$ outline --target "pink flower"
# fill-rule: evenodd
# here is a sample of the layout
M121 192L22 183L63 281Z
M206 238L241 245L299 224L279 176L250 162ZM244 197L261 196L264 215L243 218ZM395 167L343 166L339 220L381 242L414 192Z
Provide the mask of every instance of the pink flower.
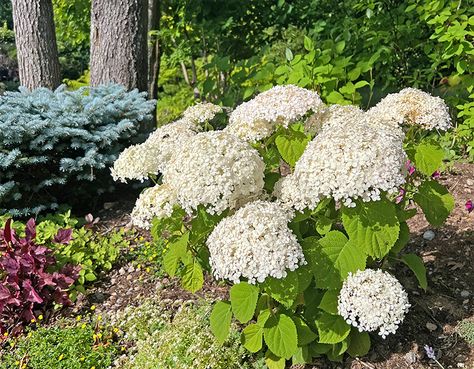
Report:
M469 214L470 213L474 210L474 205L472 201L472 200L469 199L465 204L465 207Z
M411 177L415 171L415 168L413 164L412 164L410 160L409 159L406 163L406 167L408 171L408 173Z
M440 173L437 169L432 175L431 177L434 179L436 179L440 178Z
M399 194L396 198L395 200L396 204L399 204L403 199L405 195L406 191L404 188L400 188Z

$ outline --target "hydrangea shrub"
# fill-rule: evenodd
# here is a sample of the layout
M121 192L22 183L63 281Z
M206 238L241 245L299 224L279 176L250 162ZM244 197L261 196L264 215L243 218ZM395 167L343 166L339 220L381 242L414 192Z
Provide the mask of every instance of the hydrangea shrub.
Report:
M8 212L14 216L22 216L56 208L59 202L74 203L79 198L83 201L107 190L113 185L109 174L108 167L139 132L140 124L150 119L155 102L146 100L146 94L135 91L127 92L124 87L117 85L108 85L91 88L81 88L75 91L67 91L64 85L54 91L42 88L30 92L21 88L19 92L8 92L0 97L0 213Z
M427 289L426 271L420 256L403 252L410 238L407 220L416 214L417 204L433 226L441 226L454 206L454 199L437 180L443 165L443 150L429 139L429 130L447 130L452 123L444 100L410 88L388 96L372 109L364 111L354 106L324 105L316 92L290 85L275 87L238 106L229 116L227 126L221 130L214 129L213 114L202 114L208 121L199 120L185 112L180 120L158 129L144 144L135 147L133 156L126 150L114 165L113 174L119 180L142 179L151 174L157 184L140 196L132 213L132 221L138 226L151 229L154 236L165 238L164 269L171 276L179 275L184 288L194 292L202 288L205 270L231 284L229 301L217 301L210 317L210 326L218 341L225 343L233 318L245 326L241 332L242 344L251 352L264 352L269 368L284 368L288 359L294 364L310 363L313 357L325 355L332 360L341 360L344 354L363 357L370 348L370 332L385 337L397 330L410 306L407 293L390 271L402 263L412 270L422 289ZM162 141L155 143L151 137L160 137Z

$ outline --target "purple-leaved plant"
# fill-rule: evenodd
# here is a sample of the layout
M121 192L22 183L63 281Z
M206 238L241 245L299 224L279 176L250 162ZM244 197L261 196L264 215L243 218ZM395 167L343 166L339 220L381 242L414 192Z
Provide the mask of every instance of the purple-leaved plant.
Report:
M34 311L46 308L53 302L64 305L71 305L67 290L77 279L80 267L70 265L66 265L60 270L55 270L56 261L53 255L53 251L44 246L35 243L36 233L36 227L34 219L30 219L26 224L25 237L21 239L11 227L11 218L6 223L5 228L0 231L0 332L2 336L6 332L17 334L22 330L24 324L35 319ZM60 230L54 238L53 242L67 244L71 239L72 230Z

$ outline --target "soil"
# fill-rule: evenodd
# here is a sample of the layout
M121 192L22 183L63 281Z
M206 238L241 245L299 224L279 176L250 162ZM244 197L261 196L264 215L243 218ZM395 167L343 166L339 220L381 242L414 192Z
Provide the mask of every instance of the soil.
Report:
M423 215L417 215L410 220L409 224L412 235L407 250L422 257L428 270L428 288L426 292L419 288L413 275L405 266L400 265L393 271L407 290L412 307L396 335L389 336L386 340L372 336L372 348L367 356L359 359L346 358L343 363L332 363L322 359L316 361L305 369L365 369L419 369L439 367L435 362L427 358L424 349L425 345L433 347L439 362L446 368L461 368L474 369L474 347L467 344L456 332L456 325L463 319L474 319L474 212L468 213L464 206L468 199L474 200L474 164L459 163L453 166L440 181L447 186L456 199L455 208L443 227L435 229L428 224ZM108 312L115 311L129 305L138 304L143 298L156 296L158 292L168 302L170 307L175 307L187 301L205 297L214 299L227 296L227 288L207 279L203 290L194 295L181 289L177 280L166 278L158 278L142 269L138 269L130 263L124 263L110 273L81 301L76 306L74 314L94 304L99 311ZM100 215L104 219L101 226L105 231L118 227L128 226L129 219L128 215L134 203L129 201L117 203L106 203L105 208ZM422 236L428 229L435 233L434 239L428 241ZM142 237L149 237L145 232Z

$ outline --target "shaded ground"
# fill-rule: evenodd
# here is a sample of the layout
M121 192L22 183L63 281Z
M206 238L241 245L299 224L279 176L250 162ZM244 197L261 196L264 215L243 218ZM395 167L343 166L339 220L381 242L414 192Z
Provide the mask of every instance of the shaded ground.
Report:
M440 362L446 368L463 368L474 369L474 347L470 346L457 335L454 328L460 320L467 318L474 319L474 211L470 215L465 209L464 204L469 199L474 199L474 164L456 164L449 174L440 179L457 199L455 209L444 226L439 229L431 228L421 214L411 219L409 224L412 234L412 238L407 248L411 252L418 254L424 259L428 272L429 287L426 293L417 287L415 278L407 268L401 265L394 272L408 291L412 307L403 324L396 335L389 336L386 340L373 336L372 350L367 357L353 360L348 357L344 363L331 363L324 360L318 361L306 368L325 369L345 368L358 369L368 368L377 369L418 369L439 367L427 358L422 347L428 345L433 347ZM75 309L77 311L96 304L99 311L115 311L131 304L138 304L143 297L154 296L159 290L171 307L176 307L188 300L203 297L217 298L226 296L227 290L224 286L217 286L209 280L205 284L204 289L195 296L182 290L177 281L166 278L158 278L126 262L110 273ZM103 225L105 230L118 226L126 226L129 219L127 214L133 203L107 204L104 218L111 219ZM430 241L423 239L423 233L428 230L432 230L436 233L434 239Z

